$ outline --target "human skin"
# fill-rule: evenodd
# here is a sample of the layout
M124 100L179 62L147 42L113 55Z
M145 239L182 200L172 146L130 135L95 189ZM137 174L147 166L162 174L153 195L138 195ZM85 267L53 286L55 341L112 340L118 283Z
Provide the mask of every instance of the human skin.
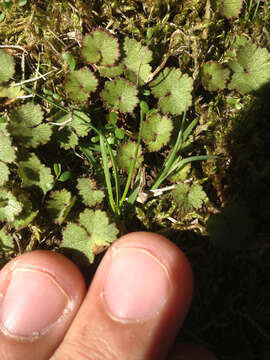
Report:
M38 250L24 254L10 261L0 272L0 360L6 360L115 360L215 360L215 357L206 350L194 345L174 345L175 338L189 309L193 292L193 274L188 259L177 246L163 236L148 232L135 232L121 237L111 246L104 256L87 290L82 275L76 265L62 255L54 252Z

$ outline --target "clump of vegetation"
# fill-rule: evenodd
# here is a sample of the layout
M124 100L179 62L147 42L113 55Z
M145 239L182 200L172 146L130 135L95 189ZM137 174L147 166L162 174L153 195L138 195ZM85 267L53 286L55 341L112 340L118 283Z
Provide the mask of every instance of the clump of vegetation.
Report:
M231 298L225 298L222 311L212 315L220 300L214 289L223 289L232 267L238 270L239 263L247 264L253 253L265 255L270 231L268 223L269 183L269 161L267 151L270 143L267 118L269 113L268 102L265 97L269 90L270 77L269 28L270 14L267 2L250 0L160 1L91 1L78 0L44 4L40 2L7 0L0 4L0 254L3 263L20 253L38 248L67 252L81 267L87 266L119 236L129 231L144 229L160 232L174 239L188 254L202 286L199 290L201 298L195 298L193 308L195 326L188 329L194 318L187 319L187 333L207 341L222 328L222 341L213 339L213 350L229 359L233 358L223 344L241 340L244 348L248 337L223 330L227 327L238 329L239 321L234 312L248 297L247 308L253 303L249 295L229 278ZM244 355L258 352L259 337L254 334L254 343ZM196 320L202 316L213 330L209 336L207 327L198 327ZM249 265L242 269L245 279L253 276ZM262 318L253 319L253 309L249 314L253 325ZM208 283L213 294L209 300ZM208 311L203 306L210 303ZM229 271L220 271L227 266Z

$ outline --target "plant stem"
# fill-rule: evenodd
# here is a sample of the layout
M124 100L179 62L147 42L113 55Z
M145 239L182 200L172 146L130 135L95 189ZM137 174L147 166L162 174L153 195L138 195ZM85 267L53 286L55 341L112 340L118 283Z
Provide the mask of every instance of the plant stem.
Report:
M111 182L109 169L108 164L107 154L107 150L105 145L103 136L100 136L100 146L102 158L103 167L104 171L105 179L107 187L108 192L109 202L114 213L116 212L115 203L114 203L112 187Z
M137 144L135 152L134 157L130 165L128 176L128 177L125 188L123 194L121 198L119 207L121 208L128 192L131 182L134 170L136 163L140 145L142 133L142 125L145 112L141 109L140 112L140 123L138 136L137 140Z
M175 144L170 154L166 160L157 179L151 188L151 190L153 190L157 189L160 185L166 178L175 160L175 158L177 154L181 150L183 143L183 139L184 127L186 116L186 111L183 116L179 133Z

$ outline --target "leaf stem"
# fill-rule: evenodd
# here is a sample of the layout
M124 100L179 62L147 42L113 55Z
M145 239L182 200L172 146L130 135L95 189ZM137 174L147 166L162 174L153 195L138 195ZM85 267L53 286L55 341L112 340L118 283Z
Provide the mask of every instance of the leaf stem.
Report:
M179 133L175 144L170 154L166 160L157 179L151 188L151 190L153 190L157 189L160 185L166 178L175 160L175 158L177 154L181 150L183 143L184 126L186 117L186 112L184 112L183 116Z
M142 134L142 128L143 120L145 112L141 106L140 113L140 123L138 136L137 141L137 145L135 151L134 157L130 165L129 170L128 177L125 188L123 194L121 198L119 207L121 208L128 192L131 182L134 170L136 163L140 145Z
M107 152L106 146L104 142L104 139L102 135L100 135L100 146L102 158L103 167L104 171L105 179L107 187L108 192L109 202L114 213L115 213L116 210L114 201L112 188L110 174L108 165Z

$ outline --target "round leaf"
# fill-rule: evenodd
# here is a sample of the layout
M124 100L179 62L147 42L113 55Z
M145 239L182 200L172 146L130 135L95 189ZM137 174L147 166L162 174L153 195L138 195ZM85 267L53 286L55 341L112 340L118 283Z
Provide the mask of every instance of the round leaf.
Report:
M101 94L103 100L105 105L108 109L117 110L124 112L132 112L138 103L139 101L137 95L137 90L134 85L133 85L128 81L124 79L120 78L115 80L106 82L104 89Z
M187 110L192 103L192 98L191 94L193 85L193 80L189 76L185 74L183 75L179 69L173 68L165 68L158 76L155 80L151 82L150 86L152 90L153 95L159 99L159 107L163 113L168 113L174 115L178 115Z
M137 144L133 142L129 142L119 147L117 156L117 160L119 167L127 172L129 171L130 165L134 158L137 145ZM138 168L141 164L143 160L143 157L141 148L139 148L138 156L137 157L136 161L135 168Z
M0 83L8 81L13 75L15 71L15 67L13 58L3 50L1 48L0 51Z
M230 75L230 70L225 68L220 64L216 62L212 61L208 61L210 62L205 63L202 68L202 82L205 89L209 91L214 91L223 90Z
M65 84L65 90L70 98L73 100L82 101L86 101L88 98L91 92L94 92L96 90L98 82L96 78L92 72L88 69L87 68L83 68L83 69L72 71L68 74L66 83Z
M166 116L162 116L161 114L155 113L147 117L146 121L144 121L142 131L142 137L147 146L150 151L158 151L165 145L169 142L170 136L173 129L172 121Z
M87 62L92 63L96 63L102 66L114 65L118 59L120 54L119 49L118 40L108 32L102 29L97 29L88 35L86 35L83 41L82 52L83 57L85 58Z

